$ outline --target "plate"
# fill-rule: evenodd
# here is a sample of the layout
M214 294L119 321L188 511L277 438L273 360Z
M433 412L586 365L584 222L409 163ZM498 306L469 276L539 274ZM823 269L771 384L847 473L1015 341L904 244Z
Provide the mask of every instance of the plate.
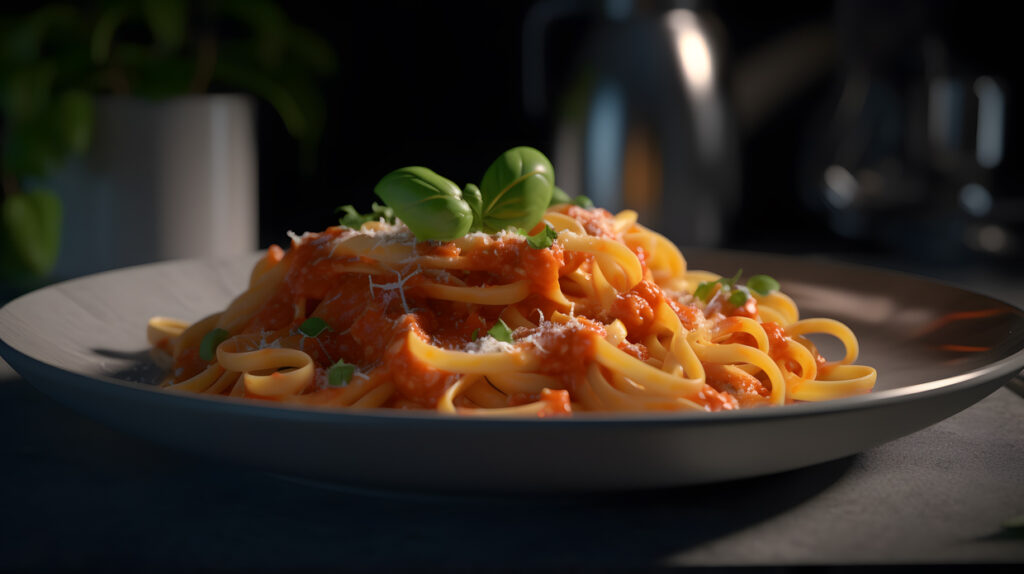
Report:
M875 392L832 401L717 413L604 414L582 413L566 419L498 420L442 416L431 412L375 411L358 412L269 405L230 398L168 393L152 386L158 374L148 360L145 326L148 317L159 314L194 320L223 308L244 287L255 257L232 260L184 260L132 267L62 282L25 295L0 308L0 355L29 382L66 405L125 432L203 456L281 474L354 487L444 492L591 492L671 487L750 477L794 469L848 456L934 424L982 399L1024 368L1024 312L1004 302L919 277L816 259L730 251L690 249L685 252L690 266L730 275L735 271L772 274L798 303L803 317L826 316L848 323L861 341L860 362L875 366L879 374Z

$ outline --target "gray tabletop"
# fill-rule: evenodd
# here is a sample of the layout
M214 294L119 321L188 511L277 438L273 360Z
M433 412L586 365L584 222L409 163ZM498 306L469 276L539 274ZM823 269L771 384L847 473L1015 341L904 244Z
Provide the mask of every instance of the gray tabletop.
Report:
M446 566L532 566L801 565L1024 563L1024 535L1021 528L1007 528L1006 522L1024 519L1024 397L1004 387L968 409L927 429L845 459L782 474L721 484L658 491L569 498L535 497L456 498L385 492L356 492L307 484L166 449L100 425L49 399L0 363L0 569L22 567L219 569ZM1024 306L1024 294L1015 283L987 282L985 291Z

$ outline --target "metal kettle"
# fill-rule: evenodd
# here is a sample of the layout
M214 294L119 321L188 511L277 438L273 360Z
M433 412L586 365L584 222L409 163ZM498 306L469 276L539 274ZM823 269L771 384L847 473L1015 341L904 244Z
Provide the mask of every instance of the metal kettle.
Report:
M553 159L560 186L571 194L588 195L597 205L612 210L635 209L642 223L660 231L676 243L688 245L717 245L723 241L738 210L740 195L740 144L738 130L722 85L720 37L710 17L692 2L649 3L605 2L595 11L594 4L552 0L535 5L524 22L524 105L529 116L549 116L553 124ZM570 67L560 94L549 88L551 56L546 53L554 23L567 18L585 21L585 38L578 46L576 63Z

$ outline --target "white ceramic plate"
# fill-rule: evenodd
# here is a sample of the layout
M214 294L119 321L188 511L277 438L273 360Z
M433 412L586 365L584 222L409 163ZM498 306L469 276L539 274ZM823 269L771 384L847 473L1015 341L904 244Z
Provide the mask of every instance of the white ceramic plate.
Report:
M197 454L283 474L357 487L438 491L542 492L618 490L675 486L742 478L788 470L847 456L931 425L980 400L1024 368L1024 312L1005 303L938 283L901 274L810 259L710 250L687 250L690 266L730 275L737 269L776 276L806 316L829 316L847 323L861 339L861 362L877 367L880 377L872 394L822 403L716 413L601 415L578 414L570 419L490 420L405 412L351 412L270 406L230 398L172 394L150 386L157 374L148 361L145 326L150 315L168 315L193 320L220 309L244 287L254 258L232 261L177 261L122 269L60 283L22 296L0 309L0 352L13 368L41 390L69 406L125 432Z

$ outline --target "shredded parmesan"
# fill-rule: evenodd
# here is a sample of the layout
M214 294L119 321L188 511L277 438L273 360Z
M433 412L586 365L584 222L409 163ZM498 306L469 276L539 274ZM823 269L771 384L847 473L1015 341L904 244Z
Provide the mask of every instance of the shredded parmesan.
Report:
M492 336L488 335L467 343L463 351L476 354L479 353L499 353L512 352L516 350L515 345L502 341L497 340Z

